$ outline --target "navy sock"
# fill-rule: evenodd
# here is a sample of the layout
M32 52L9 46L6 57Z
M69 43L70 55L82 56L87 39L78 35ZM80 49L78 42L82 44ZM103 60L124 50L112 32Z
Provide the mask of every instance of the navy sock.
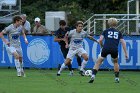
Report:
M115 77L119 77L119 72L115 72L114 71Z
M68 64L69 71L72 71L72 64L70 64L69 66Z
M92 74L95 75L96 75L98 71L96 69L92 69Z

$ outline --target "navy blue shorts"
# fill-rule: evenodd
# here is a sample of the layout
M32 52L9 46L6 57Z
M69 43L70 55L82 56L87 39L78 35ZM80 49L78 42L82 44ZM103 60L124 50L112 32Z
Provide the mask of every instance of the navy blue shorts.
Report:
M63 55L63 56L65 60L68 53L69 49L64 47L60 47L61 49L61 51Z
M105 49L103 48L101 53L101 57L105 57L104 58L108 55L110 54L112 58L115 58L113 59L118 58L118 50L109 49Z

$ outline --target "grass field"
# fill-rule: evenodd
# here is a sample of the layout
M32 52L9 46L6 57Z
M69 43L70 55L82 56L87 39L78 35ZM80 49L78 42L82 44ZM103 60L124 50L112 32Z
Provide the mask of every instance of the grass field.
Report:
M63 71L61 76L59 77L56 76L56 70L36 70L30 69L26 70L26 73L27 77L16 77L16 70L14 69L2 69L1 67L0 72L0 93L140 93L139 90L140 86L139 81L140 83L140 72L125 71L121 71L120 74L120 83L114 83L114 76L113 71L100 71L97 75L95 82L92 84L86 83L88 82L90 77L86 77L86 76L83 77L78 74L78 71L74 71L74 76L68 76L69 72L65 70L66 71Z

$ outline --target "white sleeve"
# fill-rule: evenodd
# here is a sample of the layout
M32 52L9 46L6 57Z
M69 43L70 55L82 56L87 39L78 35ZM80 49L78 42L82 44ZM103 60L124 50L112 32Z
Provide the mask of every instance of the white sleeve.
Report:
M72 35L74 31L75 30L70 30L68 33L68 37L72 37Z
M10 31L11 27L9 26L5 28L2 32L4 33L8 33Z
M84 32L84 38L90 36L86 31L82 31Z

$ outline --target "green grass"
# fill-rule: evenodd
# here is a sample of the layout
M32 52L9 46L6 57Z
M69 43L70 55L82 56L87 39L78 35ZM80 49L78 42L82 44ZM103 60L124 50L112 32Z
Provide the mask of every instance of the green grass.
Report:
M95 82L92 84L86 83L88 82L90 77L81 77L78 73L78 71L74 71L74 76L68 76L69 72L65 70L66 71L63 71L61 76L59 77L56 76L56 70L34 70L32 69L26 70L26 75L28 76L24 78L22 77L16 77L16 70L14 69L0 69L0 93L139 93L140 83L139 85L140 79L140 72L125 71L121 71L120 78L120 84L114 83L114 75L112 71L99 71L99 73L97 75Z

